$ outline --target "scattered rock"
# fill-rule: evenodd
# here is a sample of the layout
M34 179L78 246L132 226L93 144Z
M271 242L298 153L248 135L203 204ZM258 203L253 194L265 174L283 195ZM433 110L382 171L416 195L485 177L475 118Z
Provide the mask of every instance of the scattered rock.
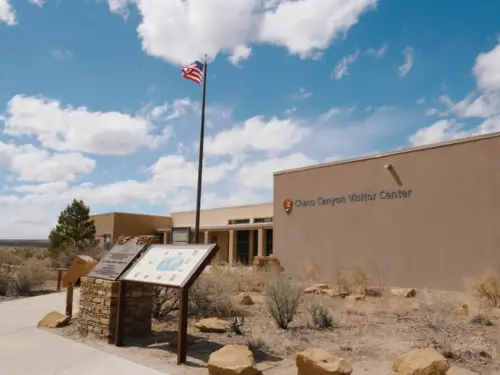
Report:
M450 365L447 359L437 351L431 348L419 349L415 348L396 358L393 363L392 370L399 375L445 375L449 369Z
M407 298L411 298L416 296L416 290L412 288L399 288L395 289L392 289L391 292L392 295L398 297Z
M229 326L228 323L224 321L217 318L205 318L207 319L202 319L195 324L194 327L197 328L200 332L211 333L224 333L228 330Z
M323 283L319 283L321 284L314 284L305 289L304 292L306 294L318 294L323 290L328 289L328 285Z
M68 325L70 321L70 317L55 311L52 311L44 316L38 323L37 326L41 327L54 328L60 328Z
M469 315L469 308L467 304L463 304L460 309L461 314L465 315Z
M420 302L413 302L411 306L411 308L413 311L417 311L420 310L421 306Z
M348 344L341 344L340 347L341 350L344 351L352 351L354 350L353 346L352 346Z
M366 300L366 296L365 295L357 294L352 294L354 295L349 295L345 297L346 300L357 301L364 301Z
M366 288L365 293L367 296L374 297L382 297L383 293L382 289L378 288Z
M318 294L335 298L345 298L345 297L350 294L348 293L337 292L336 290L329 288L325 288L327 289L321 289L316 292Z
M254 305L254 301L253 300L249 294L246 293L241 296L241 304L244 305L248 306L250 305Z
M296 359L296 364L298 372L298 375L315 375L319 374L324 375L347 375L351 374L353 370L350 364L345 359L336 357L324 350L319 348L311 348L297 354Z
M208 361L208 371L210 375L259 375L262 373L255 368L255 361L252 353L247 346L239 345L227 345L211 354Z

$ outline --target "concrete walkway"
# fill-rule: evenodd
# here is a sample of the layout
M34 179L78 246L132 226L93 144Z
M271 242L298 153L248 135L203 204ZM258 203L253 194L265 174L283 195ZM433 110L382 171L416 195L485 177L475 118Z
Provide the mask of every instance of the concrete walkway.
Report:
M35 327L39 320L47 313L54 310L64 313L65 307L65 292L62 292L0 303L0 373L11 375L107 375L115 373L122 375L158 375L165 374L141 365L51 333ZM78 309L79 294L75 289L74 302L74 313Z

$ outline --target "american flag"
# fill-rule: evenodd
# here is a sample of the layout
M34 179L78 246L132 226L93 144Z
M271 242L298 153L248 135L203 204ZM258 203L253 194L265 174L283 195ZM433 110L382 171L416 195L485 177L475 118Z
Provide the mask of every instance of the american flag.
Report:
M202 80L204 67L203 63L202 63L198 61L194 61L194 62L186 66L182 67L182 77L189 80L193 81L200 85Z

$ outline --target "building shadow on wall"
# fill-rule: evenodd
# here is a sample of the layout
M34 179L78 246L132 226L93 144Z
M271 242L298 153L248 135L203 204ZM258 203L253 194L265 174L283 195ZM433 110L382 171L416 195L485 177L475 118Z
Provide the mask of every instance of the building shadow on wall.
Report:
M385 167L389 172L398 185L399 186L403 186L402 180L401 179L398 173L395 169L391 164L387 164Z

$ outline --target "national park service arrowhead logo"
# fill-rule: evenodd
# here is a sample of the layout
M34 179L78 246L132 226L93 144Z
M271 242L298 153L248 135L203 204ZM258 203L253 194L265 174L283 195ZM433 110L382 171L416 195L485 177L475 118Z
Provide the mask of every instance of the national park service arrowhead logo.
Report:
M283 202L283 207L285 212L289 215L291 213L293 206L293 201L290 199L285 199Z

